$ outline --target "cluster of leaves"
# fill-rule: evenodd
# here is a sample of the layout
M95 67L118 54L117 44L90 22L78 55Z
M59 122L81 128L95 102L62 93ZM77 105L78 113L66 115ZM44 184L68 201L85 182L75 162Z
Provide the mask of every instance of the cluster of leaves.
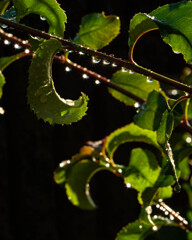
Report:
M67 196L74 205L82 209L91 210L96 208L95 204L90 195L89 188L90 179L99 171L106 170L124 179L125 184L132 187L138 191L138 200L141 205L141 213L137 221L126 226L117 236L117 240L132 239L144 239L154 231L164 226L176 226L175 222L167 218L151 220L151 206L160 200L172 197L173 189L180 191L179 177L187 182L183 186L189 196L191 208L192 190L189 165L190 155L192 151L191 145L185 141L186 137L190 139L190 134L185 133L176 140L172 141L177 135L175 129L183 120L187 123L189 128L192 109L189 95L185 95L182 91L177 91L177 95L172 99L170 94L160 88L159 82L146 75L130 71L124 68L114 73L111 78L111 82L141 98L144 102L139 108L132 123L116 130L103 140L96 142L90 142L81 148L80 153L73 156L71 160L63 161L54 174L55 181L66 189ZM51 124L70 124L79 120L86 114L88 98L83 92L79 100L64 99L56 92L52 75L52 64L57 52L61 52L67 64L70 54L68 47L63 45L59 39L63 38L66 20L66 15L64 11L55 0L40 1L36 0L13 0L12 5L10 0L0 2L0 11L2 16L7 19L18 22L26 15L34 13L46 18L49 25L50 40L34 39L30 35L29 39L33 53L33 57L29 72L28 102L37 117ZM130 23L129 32L129 62L133 62L133 50L138 39L148 31L159 30L164 41L171 46L173 51L181 53L188 64L192 63L192 37L190 28L192 19L192 1L184 1L160 7L149 14L140 13L135 15ZM94 13L83 17L79 32L70 44L77 46L85 46L80 49L92 49L93 57L96 50L100 49L109 44L120 33L120 19L116 16L106 16L102 13ZM142 148L136 148L132 150L128 165L117 165L114 161L113 157L119 146L128 142L137 142L151 145L151 150ZM2 72L7 66L16 60L27 55L22 52L10 57L4 57L0 59L0 98L2 94L2 88L5 82ZM117 99L128 106L139 105L135 100L109 87L109 92ZM192 85L192 78L190 74L182 82L188 86ZM184 229L189 228L189 224L181 220L180 221ZM190 208L188 218L192 220ZM187 239L191 239L191 234L187 233ZM12 6L6 12L7 6Z

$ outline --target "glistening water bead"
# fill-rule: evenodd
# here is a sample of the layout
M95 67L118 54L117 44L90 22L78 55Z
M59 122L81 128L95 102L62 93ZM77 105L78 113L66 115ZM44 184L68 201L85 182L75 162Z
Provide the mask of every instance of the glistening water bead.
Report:
M11 42L9 40L5 39L4 42L5 45L10 45Z
M83 73L82 78L87 79L90 77L86 74L84 74Z
M92 63L97 64L98 64L101 60L96 57L93 56L92 59Z
M43 21L47 20L46 19L45 17L41 16L40 15L40 19Z
M70 72L72 69L71 68L67 66L65 69L66 72Z

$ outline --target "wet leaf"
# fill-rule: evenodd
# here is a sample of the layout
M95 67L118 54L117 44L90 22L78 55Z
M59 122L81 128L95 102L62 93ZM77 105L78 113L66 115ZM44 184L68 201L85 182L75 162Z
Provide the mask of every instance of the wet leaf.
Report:
M141 220L139 220L129 224L122 229L118 234L116 240L145 240L145 238L153 232L152 229L152 225L146 223Z
M133 49L138 39L145 33L152 30L159 29L159 30L164 41L171 46L174 52L182 53L187 63L192 64L192 35L191 31L192 17L192 1L181 1L181 2L170 4L168 4L158 8L149 14L149 15L141 13L135 15L131 21L129 31L129 36L130 56L132 56Z
M46 0L42 1L36 0L13 0L13 3L17 11L17 19L18 21L25 16L31 13L39 14L40 16L45 17L49 25L49 33L53 33L60 37L63 37L65 29L66 15L64 11L59 5L56 0Z
M29 71L28 101L32 110L34 111L38 118L42 119L46 122L48 122L51 124L69 124L73 122L77 122L79 120L84 116L87 109L87 105L88 97L82 93L82 95L79 99L74 101L69 99L64 99L59 96L55 89L52 76L52 64L55 53L61 49L61 44L57 39L51 39L41 44L39 48L36 52L31 64Z
M111 81L124 89L143 99L147 99L149 93L153 91L154 90L159 91L159 84L157 81L153 81L149 82L147 79L147 77L138 73L134 73L119 71L117 71L112 77ZM136 101L117 91L113 89L109 88L109 91L112 95L114 97L120 101L124 102L127 105L133 105L137 102Z

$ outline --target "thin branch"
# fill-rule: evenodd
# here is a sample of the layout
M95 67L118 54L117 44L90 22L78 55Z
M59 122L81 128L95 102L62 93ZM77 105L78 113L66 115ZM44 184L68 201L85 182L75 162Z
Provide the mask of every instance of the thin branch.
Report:
M40 31L27 26L17 23L11 21L0 17L0 23L21 31L25 32L34 36L37 36L41 38L46 39L54 38L62 42L62 44L66 49L75 51L79 52L83 52L90 55L98 58L104 60L106 60L113 63L118 65L118 66L126 68L138 73L148 76L159 81L175 87L186 92L191 94L192 92L192 87L189 86L162 75L142 67L133 62L123 60L101 52L87 48L81 45L76 44L68 40L60 38L56 36L43 32Z
M67 59L66 63L69 67L74 68L80 72L84 74L87 76L91 77L96 80L100 80L98 81L104 84L108 87L116 90L121 93L122 93L127 96L140 103L141 104L145 102L147 100L145 100L130 92L122 88L118 85L110 81L110 79L108 79L102 76L101 75L94 72L75 63L74 63L68 59Z
M122 88L114 83L110 82L110 80L92 71L73 62L68 59L66 60L64 56L61 57L55 56L54 59L57 63L60 63L68 65L71 68L73 68L81 73L91 77L96 80L98 80L102 83L106 85L106 86L116 90L138 102L141 104L144 102L145 102L145 100L141 98ZM0 38L5 39L13 43L17 44L22 47L28 49L32 48L31 47L30 43L28 41L20 39L14 36L10 33L7 33L1 29L0 30ZM31 53L29 50L28 54L26 53L24 54L28 55L31 55Z

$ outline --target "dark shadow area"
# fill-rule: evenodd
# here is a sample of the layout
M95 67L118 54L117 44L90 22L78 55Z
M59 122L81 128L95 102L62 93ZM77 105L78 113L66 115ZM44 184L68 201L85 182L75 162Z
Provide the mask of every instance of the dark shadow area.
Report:
M60 162L79 152L80 147L88 140L94 141L102 139L113 131L133 121L133 116L136 110L132 107L126 107L123 103L119 102L110 95L106 87L101 85L96 85L90 79L84 80L79 73L73 71L66 74L63 66L53 66L53 74L56 88L60 95L66 98L77 99L83 91L90 99L87 115L80 121L69 126L51 126L38 119L31 111L27 102L26 91L28 84L28 69L31 61L28 57L13 64L5 70L6 84L3 90L3 97L0 104L5 110L5 114L0 116L0 132L1 136L0 147L0 159L1 163L0 172L0 240L7 240L23 239L30 240L114 240L117 232L128 223L137 219L140 208L135 190L126 188L123 181L110 173L104 171L95 175L91 183L91 192L94 200L99 208L94 211L83 211L71 205L67 198L65 191L53 181L53 172ZM79 29L81 18L88 13L105 11L106 15L113 14L118 15L121 20L121 34L108 46L101 51L126 59L128 54L128 28L130 19L138 12L149 12L161 5L174 1L132 1L122 0L118 1L104 0L91 1L87 0L60 1L61 7L65 10L68 17L66 28L65 38L74 38ZM184 64L182 57L172 53L170 48L163 43L158 33L154 32L143 37L137 44L134 55L135 59L139 64L171 77L178 78L182 71ZM90 57L74 55L73 60L96 71L109 78L115 70L107 66L93 65ZM123 146L119 154L120 158L118 163L127 163L131 148L135 146L130 144L127 148ZM15 52L12 46L5 46L1 44L1 56L11 55ZM183 204L183 197L173 200L178 203L178 208ZM39 29L47 28L47 25L43 22ZM36 16L30 15L35 22ZM30 18L26 18L25 22L30 22ZM38 24L34 22L33 27Z

